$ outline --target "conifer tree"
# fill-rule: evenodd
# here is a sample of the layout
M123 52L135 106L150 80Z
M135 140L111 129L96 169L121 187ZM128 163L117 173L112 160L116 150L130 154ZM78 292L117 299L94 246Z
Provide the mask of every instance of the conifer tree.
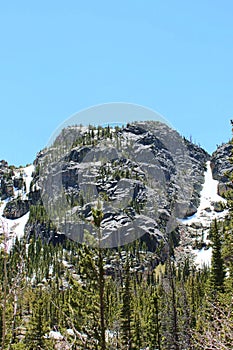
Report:
M25 343L29 349L27 350L32 350L51 349L50 344L51 346L51 341L47 338L49 331L49 326L48 321L46 317L46 303L48 303L43 294L42 285L38 286L38 290L35 295L35 298L32 304L32 314L29 327L25 339Z
M233 218L229 219L231 220L226 220L223 229L224 230L223 235L224 238L222 248L222 254L224 262L226 266L228 276L225 279L225 287L227 292L232 294L233 290Z
M148 332L147 339L148 337L149 348L153 349L154 348L158 348L156 349L161 350L161 324L159 308L158 295L156 290L155 289L152 293L150 301L150 306L148 322L147 330Z
M211 231L212 249L211 270L210 277L210 281L211 289L215 292L219 291L223 291L224 287L225 270L222 255L222 246L221 235L220 230L217 223L217 221L215 218Z
M124 275L124 282L122 294L122 303L121 316L121 320L122 326L121 324L122 336L122 342L125 347L125 349L130 350L132 349L132 344L131 323L131 317L132 319L131 310L131 297L130 276L130 267L129 258L129 254L127 251L126 259Z

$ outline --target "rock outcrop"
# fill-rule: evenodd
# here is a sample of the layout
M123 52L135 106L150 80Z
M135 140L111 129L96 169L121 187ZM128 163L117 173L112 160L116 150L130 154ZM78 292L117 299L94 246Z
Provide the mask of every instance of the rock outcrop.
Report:
M7 203L4 209L3 216L7 218L12 220L17 219L25 215L29 210L29 204L28 200L15 199Z
M8 164L5 160L1 160L0 163L0 199L4 200L6 199L14 196L14 185L13 180L14 172L11 166L10 168Z
M29 197L36 204L39 200L40 193L51 220L58 225L58 231L79 242L91 240L96 236L96 229L93 225L92 210L99 199L102 204L103 218L101 223L102 241L102 246L115 246L142 237L156 250L161 241L166 240L166 233L170 232L176 228L175 217L183 218L196 212L199 202L199 195L204 179L205 162L210 158L204 150L183 138L175 131L166 125L158 122L142 122L130 124L123 128L101 130L73 127L65 129L58 137L50 148L40 153L35 163L41 169L34 179ZM145 239L148 234L150 238Z
M232 183L229 179L228 173L229 174L233 169L233 165L230 161L230 157L232 156L233 146L231 143L225 143L217 148L217 149L213 154L211 160L211 164L213 176L214 179L219 181L218 189L218 193L219 195L223 195L226 191L233 188Z

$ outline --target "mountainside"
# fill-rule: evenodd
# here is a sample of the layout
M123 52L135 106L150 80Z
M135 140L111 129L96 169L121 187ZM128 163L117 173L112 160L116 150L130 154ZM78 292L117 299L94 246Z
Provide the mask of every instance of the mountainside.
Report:
M155 250L160 241L166 242L167 234L175 230L179 230L177 219L184 219L193 215L197 212L200 202L200 194L204 181L204 172L206 168L206 162L211 159L211 166L214 178L219 181L218 192L222 193L223 186L227 186L226 170L230 170L231 166L228 160L232 146L228 145L221 146L211 157L203 149L183 138L175 131L164 124L157 122L142 122L129 125L120 128L68 127L57 137L52 146L39 153L34 163L35 167L27 168L31 171L35 169L30 187L23 177L23 170L16 170L9 168L7 162L1 161L1 199L6 201L3 212L3 216L10 220L18 219L23 216L31 209L30 219L26 226L26 234L28 238L33 234L47 241L60 241L67 237L80 242L93 243L92 239L96 236L95 228L92 222L92 209L96 206L97 200L101 200L103 215L103 219L101 223L102 235L102 245L112 247L124 244L140 238L147 243L149 249ZM41 221L37 212L43 210ZM91 235L85 236L87 230Z
M46 241L61 242L67 237L79 242L95 244L96 230L92 221L92 211L98 200L101 200L103 215L101 223L102 236L101 243L103 247L112 247L128 243L138 238L145 242L150 250L155 250L162 241L165 245L169 233L175 230L179 237L181 229L178 219L185 219L181 222L188 224L188 233L193 234L188 218L200 213L199 209L201 193L205 178L206 163L210 160L214 179L218 180L218 193L222 194L230 185L225 172L232 169L229 159L232 148L230 144L221 145L211 157L201 148L182 137L166 125L158 122L140 122L121 127L68 127L57 137L52 146L39 153L33 166L19 170L8 166L7 162L1 161L1 183L2 215L11 223L23 216L26 221L26 235L28 239L34 234ZM216 201L214 211L222 211ZM204 228L199 224L199 232ZM30 209L30 221L28 214ZM205 213L210 209L206 208ZM205 229L209 227L209 222Z
M217 149L213 154L211 160L211 165L214 179L219 181L218 188L218 193L221 195L226 191L232 188L232 184L228 176L233 169L233 165L229 160L229 158L232 154L233 146L232 148L232 143L225 143L217 148Z
M224 172L233 170L228 159L231 155L231 145L227 144L218 148L212 157L201 148L188 141L166 125L156 122L142 122L114 128L72 126L64 129L51 145L39 153L33 165L17 168L8 165L6 161L0 161L0 228L2 253L0 259L2 268L0 272L1 286L0 331L2 349L37 349L59 350L66 349L115 350L192 349L209 348L212 343L216 345L213 349L232 348L232 282L232 233L233 223L230 205L221 195L231 184ZM219 292L221 296L221 305L217 298ZM205 328L210 332L211 336L206 336ZM211 320L206 316L211 314Z
M204 265L210 266L211 262L211 254L212 250L210 246L209 233L211 225L214 219L221 221L228 215L227 202L223 197L218 195L218 190L219 182L213 178L211 166L211 162L207 161L207 169L205 172L205 180L200 195L200 203L195 214L182 220L181 219L180 232L182 232L180 241L177 250L184 249L181 253L181 258L183 259L185 255L188 256L194 255L195 264L200 267Z
M33 184L37 188L41 188L41 197L44 205L49 215L59 232L78 242L85 242L89 244L93 237L97 236L96 230L92 223L92 208L96 207L97 200L101 201L103 216L101 227L102 234L101 243L102 247L112 247L128 243L142 237L150 246L151 241L154 250L160 241L165 239L164 232L168 233L177 228L176 218L183 218L195 213L199 204L200 191L204 180L205 163L210 157L204 150L184 139L175 131L164 124L157 122L144 122L132 124L121 128L88 128L72 127L68 128L61 133L50 148L39 154L36 163L39 169L38 177L34 179ZM30 198L36 198L32 187ZM32 224L30 231L37 230ZM92 235L85 235L86 231Z
M15 241L16 237L21 238L24 236L25 227L28 221L29 217L29 213L30 203L28 199L28 195L30 190L30 184L32 180L32 174L34 169L34 165L30 165L24 168L16 168L12 166L9 167L7 161L1 161L0 164L1 197L0 206L0 233L3 239L5 235L5 242L7 245L7 250L10 250Z

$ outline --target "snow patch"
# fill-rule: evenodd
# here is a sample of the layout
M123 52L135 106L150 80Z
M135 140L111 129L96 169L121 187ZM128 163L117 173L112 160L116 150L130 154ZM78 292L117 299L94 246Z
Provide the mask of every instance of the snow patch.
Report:
M196 213L190 217L180 220L183 224L187 225L191 225L193 223L198 222L203 224L203 226L209 226L211 222L215 219L220 219L225 217L228 211L229 210L225 210L221 212L214 212L214 202L221 202L225 204L228 202L225 199L218 195L218 181L213 179L211 167L209 160L206 165L207 169L205 173L205 178L202 190L200 194L200 204L198 208Z
M73 329L67 329L66 332L68 335L73 336L76 334L74 332Z
M227 202L225 199L218 195L218 181L213 179L210 162L209 160L206 164L207 169L205 173L204 183L202 190L200 194L200 204L195 214L185 219L179 220L183 225L189 226L198 224L203 232L203 244L206 246L201 249L196 249L191 251L195 254L194 260L197 267L201 267L204 265L209 266L211 265L212 249L210 246L208 249L208 244L210 243L208 239L208 235L211 223L214 219L219 220L224 218L228 212L227 208L221 212L214 211L214 203L219 202L226 204Z
M13 220L8 219L3 216L4 209L6 205L12 199L8 198L0 203L0 236L5 236L5 243L2 243L0 246L4 247L8 252L10 251L15 242L16 238L20 239L23 237L24 233L25 226L28 221L29 217L29 212L20 218ZM26 192L24 189L18 190L15 189L14 194L14 200L20 197L24 200L26 200L30 190L30 186L32 179L32 174L34 170L34 165L29 165L29 166L15 170L15 177L22 177L26 185Z
M63 340L64 338L60 332L56 331L50 331L49 335L49 339L50 338L57 340Z
M24 168L23 169L24 172L23 176L25 180L26 186L26 193L29 193L30 189L30 185L32 180L32 175L34 171L35 168L34 165L30 165Z
M212 252L212 248L210 247L207 249L203 248L200 250L195 250L193 251L195 255L195 262L196 266L200 268L204 266L206 266L210 267L211 265Z

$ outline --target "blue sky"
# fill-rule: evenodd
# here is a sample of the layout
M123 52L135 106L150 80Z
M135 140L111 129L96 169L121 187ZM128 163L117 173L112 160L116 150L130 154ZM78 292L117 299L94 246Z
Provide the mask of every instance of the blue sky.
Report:
M220 1L212 0L197 1L177 0L125 0L111 1L107 0L27 1L12 1L0 3L0 113L1 117L0 158L17 165L29 163L33 161L37 152L44 147L57 126L71 115L80 110L97 104L109 102L128 102L143 105L159 112L183 135L190 137L210 152L214 150L216 145L228 140L231 136L230 118L233 118L233 2L225 0Z

